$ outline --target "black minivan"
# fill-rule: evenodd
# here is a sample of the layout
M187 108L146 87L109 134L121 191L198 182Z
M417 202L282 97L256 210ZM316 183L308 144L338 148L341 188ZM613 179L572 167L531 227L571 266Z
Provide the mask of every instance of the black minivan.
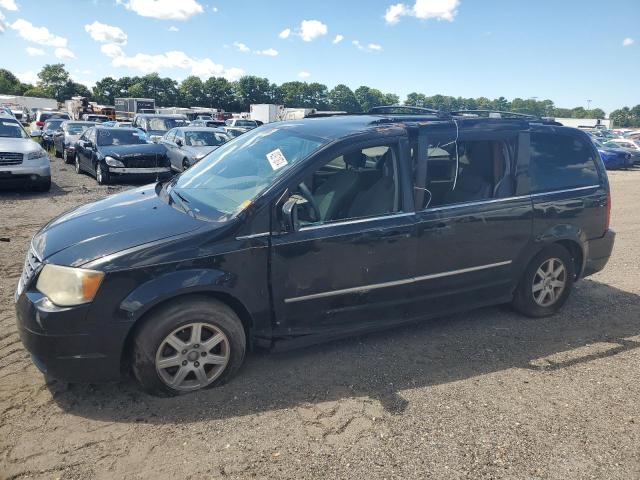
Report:
M92 382L113 379L130 370L147 391L166 396L217 385L234 375L250 347L292 347L492 304L508 303L527 316L540 317L554 314L565 302L575 281L603 269L612 251L615 235L609 228L611 202L606 172L587 134L538 119L508 114L457 112L446 114L413 109L381 107L368 114L336 116L266 124L230 141L172 180L121 193L77 208L52 220L33 237L15 297L20 335L38 368L57 378Z

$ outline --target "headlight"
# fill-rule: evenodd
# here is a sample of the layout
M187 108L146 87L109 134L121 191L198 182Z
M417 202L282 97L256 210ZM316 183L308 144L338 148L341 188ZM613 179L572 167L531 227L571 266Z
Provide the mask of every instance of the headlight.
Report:
M115 167L124 167L125 165L120 161L110 156L105 156L105 161L108 166Z
M40 274L36 286L37 290L44 294L55 304L59 306L70 306L84 304L92 301L104 277L104 273L99 271L60 266L51 264L46 264Z
M35 151L27 153L27 160L33 160L41 158L47 156L47 154L45 150L41 148L40 149Z

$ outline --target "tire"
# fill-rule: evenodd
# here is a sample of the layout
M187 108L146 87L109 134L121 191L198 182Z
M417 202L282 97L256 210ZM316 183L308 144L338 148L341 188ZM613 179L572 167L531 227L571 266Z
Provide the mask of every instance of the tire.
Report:
M83 171L81 166L79 160L78 156L76 154L74 161L75 159L75 170L77 174L82 174Z
M182 162L182 170L183 172L189 168L189 166L190 166L187 158L184 158Z
M562 245L554 244L547 247L536 255L528 265L516 289L512 305L515 310L529 317L538 318L550 316L554 314L564 305L570 294L575 278L575 265L570 253ZM555 272L561 272L557 278L550 271L549 266ZM565 270L562 274L560 266ZM564 284L560 287L560 283Z
M64 159L65 164L70 164L75 158L75 156L70 156L66 148L63 151L62 155L63 161Z
M51 178L48 178L48 179L38 184L35 188L36 191L41 192L46 192L50 191L51 185Z
M56 148L54 143L54 154L55 158L62 158L63 156L63 154L58 152L57 146Z
M96 179L98 184L101 185L108 185L110 182L110 177L108 171L104 171L101 162L97 162L96 167Z
M218 301L199 296L193 296L174 301L151 314L144 322L134 338L132 356L132 366L133 374L144 390L153 395L160 396L173 396L222 384L236 373L243 362L246 350L246 335L240 319L230 307ZM200 325L201 333L197 343L192 342L194 333L193 325ZM163 360L177 363L163 369L157 362ZM208 350L204 344L208 341L215 343L216 339L220 341ZM168 338L173 338L171 343L183 349L181 350L171 347ZM175 381L178 387L170 386L171 381ZM196 370L201 370L200 377L196 376ZM216 363L208 364L206 362L214 359ZM183 343L175 344L176 337ZM184 379L180 384L179 376Z

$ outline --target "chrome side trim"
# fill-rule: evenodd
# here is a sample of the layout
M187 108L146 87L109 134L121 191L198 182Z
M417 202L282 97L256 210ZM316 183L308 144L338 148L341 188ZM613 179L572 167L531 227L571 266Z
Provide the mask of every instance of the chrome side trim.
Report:
M524 196L509 197L505 198L484 200L467 202L430 208L421 211L418 213L429 213L427 212L446 210L471 206L489 204L506 202L510 201L528 199L530 195L522 195Z
M376 289L385 288L409 284L439 278L461 274L508 265L513 262L509 260L501 262L462 269L432 274L400 280L369 285L324 292L297 297L287 298L283 301L286 303L292 303L309 300L353 293L362 293Z
M393 214L381 216L364 218L349 220L334 222L325 224L305 226L300 228L299 231L305 231L331 227L345 225L356 224L375 221L392 218L404 217L416 215L414 212L402 212L404 213Z
M556 194L573 192L587 190L601 187L601 185L597 184L595 185L587 186L568 189L556 190L548 192L544 192L531 194L532 198L543 196Z
M257 233L248 235L240 236L236 237L236 240L244 240L258 238L266 237L270 235L270 232L260 232L262 233Z

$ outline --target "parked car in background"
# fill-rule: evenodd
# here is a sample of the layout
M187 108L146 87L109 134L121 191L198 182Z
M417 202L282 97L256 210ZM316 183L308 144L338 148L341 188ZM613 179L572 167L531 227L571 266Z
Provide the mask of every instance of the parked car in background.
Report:
M240 128L230 127L225 126L223 127L218 127L217 130L224 133L230 137L228 138L235 138L247 132L250 131L244 128Z
M214 129L205 127L193 127L191 126L174 128L165 134L159 143L166 146L172 169L180 172L187 169L199 161L211 152L228 141L230 137L224 133L218 131Z
M118 121L112 126L119 128L128 128L132 127L132 122L122 121Z
M188 120L186 116L181 114L139 114L134 117L132 124L132 127L140 129L146 133L148 139L153 142L159 141L165 133L174 128L188 125Z
M640 140L636 140L623 138L616 138L604 142L604 146L610 148L619 148L627 151L631 154L634 164L640 164Z
M258 127L258 123L254 120L237 118L227 119L225 123L227 127L240 128L245 129L245 131Z
M110 122L111 120L107 115L95 114L87 113L82 115L82 117L81 117L83 121L88 121L101 124L102 123L106 122Z
M170 163L165 146L147 142L145 136L136 128L112 128L97 125L86 130L76 143L75 156L76 173L86 172L95 176L98 184L107 184L127 179L144 180L150 180L167 178L171 176Z
M53 142L55 154L56 157L61 158L67 163L72 163L75 158L75 150L77 141L85 130L95 125L95 122L77 121L64 121L53 135Z
M45 150L49 150L53 145L53 140L54 134L66 120L58 118L54 118L46 120L42 129L41 140L41 145Z
M23 186L32 187L40 191L49 191L51 184L51 173L49 156L42 147L31 139L29 134L17 119L10 115L4 113L0 115L0 186Z
M118 122L114 120L110 120L108 121L102 122L101 125L107 127L115 127Z
M69 114L65 112L54 111L44 110L36 110L34 119L30 125L30 133L32 137L41 136L43 127L45 123L48 119L57 119L70 120Z
M602 270L610 258L615 234L609 227L611 200L607 176L594 146L585 133L532 118L466 118L462 115L378 114L322 118L267 124L223 145L193 167L169 181L120 193L61 215L37 232L28 251L29 262L15 292L19 334L34 363L53 377L90 382L115 379L130 371L145 389L157 395L176 395L221 384L238 372L250 346L271 348L300 346L495 304L511 303L516 310L530 317L549 317L560 310L570 295L574 282Z
M607 170L608 169L625 169L633 166L633 160L630 153L626 149L607 147L599 138L592 137L592 140L598 151Z
M211 120L214 118L210 115L198 115L196 118L196 120Z
M198 127L205 127L214 128L224 126L226 125L225 121L219 120L203 120L197 119L192 121L189 125L189 126Z

